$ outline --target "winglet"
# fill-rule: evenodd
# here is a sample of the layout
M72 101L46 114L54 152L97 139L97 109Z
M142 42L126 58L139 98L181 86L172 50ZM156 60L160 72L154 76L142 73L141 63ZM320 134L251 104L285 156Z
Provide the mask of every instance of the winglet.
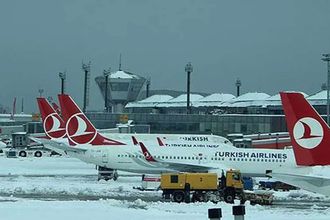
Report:
M54 102L52 102L52 106L55 111L59 114L61 114L61 111L58 105Z
M309 166L320 165L330 165L330 148L329 144L330 140L330 130L327 124L313 107L307 101L301 93L287 92L281 92L280 94L288 128L296 159L297 165Z

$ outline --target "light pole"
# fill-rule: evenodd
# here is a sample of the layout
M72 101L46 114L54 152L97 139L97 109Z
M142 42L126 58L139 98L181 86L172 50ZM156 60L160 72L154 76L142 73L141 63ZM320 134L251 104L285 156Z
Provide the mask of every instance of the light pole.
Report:
M61 80L61 94L64 94L65 85L66 73L67 72L59 72L59 76Z
M108 80L109 76L111 73L111 68L107 69L109 70L104 70L103 72L105 79L105 111L108 112L109 112L108 99Z
M329 95L330 79L330 55L329 53L327 54L322 54L322 60L326 62L327 62L327 124L329 125L330 120L329 115L329 107L330 109L329 105L330 103L329 99Z
M90 61L88 64L84 64L83 62L82 67L82 68L85 74L84 89L84 97L83 108L83 112L86 112L86 108L88 104L87 105L88 99L88 94L87 96L88 90L89 75L91 63Z
M190 76L193 71L193 67L191 63L190 62L185 66L185 70L187 73L187 114L191 114L190 98Z
M235 84L237 88L237 97L240 96L240 92L241 80L239 79L237 79Z
M42 97L42 95L44 91L45 90L41 88L37 91L39 92L39 97Z
M150 97L149 96L150 87L151 81L150 77L149 77L146 82L146 98Z

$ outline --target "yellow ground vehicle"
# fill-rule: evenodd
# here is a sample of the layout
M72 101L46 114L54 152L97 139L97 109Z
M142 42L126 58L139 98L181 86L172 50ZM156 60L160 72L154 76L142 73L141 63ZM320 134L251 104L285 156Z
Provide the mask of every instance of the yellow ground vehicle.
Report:
M163 191L163 197L166 199L170 199L176 202L180 202L201 201L212 201L216 202L223 199L225 201L229 203L233 203L235 198L239 198L241 202L245 202L245 199L243 189L243 183L241 177L240 171L236 170L230 170L226 172L226 177L224 174L220 177L215 173L172 173L162 174L161 179L161 188Z

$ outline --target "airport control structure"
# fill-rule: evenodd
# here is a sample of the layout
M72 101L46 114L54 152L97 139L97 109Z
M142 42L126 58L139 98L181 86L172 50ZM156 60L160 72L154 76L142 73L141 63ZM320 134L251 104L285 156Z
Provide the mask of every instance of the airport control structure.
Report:
M117 71L109 74L108 85L106 87L106 80L104 76L99 76L95 78L95 80L99 88L104 99L105 99L106 89L107 88L108 107L111 107L111 112L123 112L125 105L130 102L137 100L138 97L141 91L143 86L145 85L147 81L144 77L120 69Z

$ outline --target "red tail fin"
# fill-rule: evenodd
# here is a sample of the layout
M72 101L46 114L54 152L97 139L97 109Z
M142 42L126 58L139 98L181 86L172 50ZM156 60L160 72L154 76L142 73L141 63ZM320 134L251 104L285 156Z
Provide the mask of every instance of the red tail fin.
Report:
M133 145L135 146L139 144L139 143L135 137L133 135L132 137Z
M145 158L148 162L157 162L150 153L142 142L139 142L142 152Z
M124 145L123 143L103 137L102 135L98 133L96 129L93 125L72 99L69 95L63 94L58 95L58 96L62 112L62 116L66 122L66 132L69 139L70 145L87 144L96 145Z
M52 139L56 139L64 137L66 133L65 132L65 128L63 119L61 118L51 106L45 98L37 98L39 109L42 119L43 123L43 127L47 136Z
M52 106L56 112L60 115L61 115L61 111L58 105L54 102L52 102Z
M157 138L157 139L159 146L164 147L165 146L162 140L158 137Z
M296 159L297 164L306 166L319 165L330 165L330 148L329 144L330 140L330 129L326 123L312 106L307 101L301 93L289 93L281 92L280 94L288 128Z

